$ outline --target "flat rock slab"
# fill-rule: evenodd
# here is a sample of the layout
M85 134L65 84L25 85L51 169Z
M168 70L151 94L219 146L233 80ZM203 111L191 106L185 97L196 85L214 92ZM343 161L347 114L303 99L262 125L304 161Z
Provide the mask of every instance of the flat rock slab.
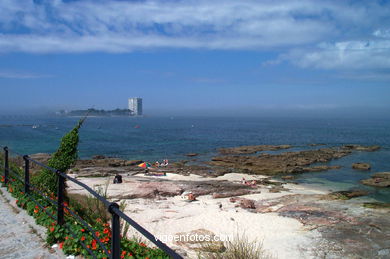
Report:
M352 166L353 169L358 170L369 170L371 169L371 165L368 163L353 163Z
M166 180L162 178L152 178L133 176L124 176L121 184L108 184L108 199L117 199L156 198L169 197L181 195L184 191L191 192L196 196L212 195L216 198L229 197L257 193L261 192L259 188L249 186L239 183L235 183L225 180L215 180L193 181L178 180L176 181ZM82 182L90 186L99 186L104 189L108 179L102 178L79 178ZM68 183L69 187L67 192L72 193L86 194L88 193L72 183Z
M322 199L327 195L287 195L282 197L273 199L255 201L251 200L245 201L248 205L248 210L255 213L277 213L282 216L296 219L302 223L306 229L316 229L323 237L322 243L315 246L315 258L390 258L390 226L389 209L386 205L379 209L364 208L364 204L354 203L343 200L332 200ZM238 198L230 198L231 202L240 202L244 199ZM357 192L344 192L351 195Z
M15 203L15 199L8 194L5 188L1 188L0 201L0 227L1 231L0 236L0 258L38 258L42 259L61 258L67 258L61 251L52 249L49 251L44 240L45 227L36 225L33 218L26 214L26 212L15 207L17 205L10 205Z
M258 152L265 151L273 151L283 149L288 149L292 147L289 145L256 145L254 146L244 146L228 148L221 148L217 150L221 153L225 155L230 154L254 154Z
M378 187L390 187L390 172L384 172L380 173L377 173L372 175L370 179L366 179L361 181L362 184Z
M309 150L293 152L286 152L279 154L270 154L250 155L229 155L214 157L210 163L212 165L227 168L233 168L237 170L240 170L244 173L271 175L286 173L299 173L315 171L320 171L339 168L340 167L319 166L311 167L309 166L315 163L323 163L349 155L352 151L342 148L338 148L326 148L315 150Z

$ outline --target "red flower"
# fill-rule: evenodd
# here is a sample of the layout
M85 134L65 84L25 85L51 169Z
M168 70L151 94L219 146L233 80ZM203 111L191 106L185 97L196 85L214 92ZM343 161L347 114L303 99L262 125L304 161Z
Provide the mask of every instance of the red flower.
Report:
M99 232L95 232L95 234L98 238L100 235L100 233Z
M67 236L66 235L65 240L68 240L70 238Z
M147 245L142 242L138 244L143 247L147 247Z
M34 209L34 213L36 214L40 211L38 209Z
M103 232L105 234L109 234L110 232L111 231L107 228L105 228Z
M16 203L20 202L18 201L20 200L16 200Z
M59 248L62 249L63 247L64 242L60 242L62 243L59 243Z
M93 238L91 245L92 245L92 249L95 250L96 250L97 247L96 246L97 241L94 239Z
M81 229L81 232L85 232L85 229Z
M81 238L81 241L84 241L85 239L85 237L83 235Z
M52 232L56 229L53 227L51 227L49 228L50 232Z

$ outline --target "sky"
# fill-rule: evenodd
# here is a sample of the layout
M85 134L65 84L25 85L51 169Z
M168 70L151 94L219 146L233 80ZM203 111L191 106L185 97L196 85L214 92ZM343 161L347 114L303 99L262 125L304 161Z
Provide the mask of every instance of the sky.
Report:
M354 111L358 114L365 111L390 113L390 1L330 1L280 0L276 1L226 0L109 1L95 0L78 1L74 0L0 0L0 114L15 111L49 111L93 108L102 109L126 108L128 97L143 97L145 114L251 114L273 112Z

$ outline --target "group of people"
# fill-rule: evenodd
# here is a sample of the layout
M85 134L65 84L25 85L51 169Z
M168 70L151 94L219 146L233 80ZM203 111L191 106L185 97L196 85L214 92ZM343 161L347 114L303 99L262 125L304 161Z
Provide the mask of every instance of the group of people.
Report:
M157 160L154 164L155 167L163 167L168 166L169 162L168 159L164 159L162 163L161 163L158 161Z
M256 180L248 181L243 177L241 182L243 182L241 183L249 186L255 187L257 183Z

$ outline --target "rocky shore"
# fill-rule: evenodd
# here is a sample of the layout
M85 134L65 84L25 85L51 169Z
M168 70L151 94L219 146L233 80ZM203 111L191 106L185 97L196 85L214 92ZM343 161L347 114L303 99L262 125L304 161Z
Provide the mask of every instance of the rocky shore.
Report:
M186 233L208 233L212 235L244 234L251 240L262 239L264 247L277 258L314 258L331 256L329 258L388 258L390 254L390 221L388 216L390 204L381 204L366 198L367 192L360 190L349 190L330 193L326 191L310 188L271 178L276 175L281 175L290 182L296 173L315 172L341 169L336 165L328 165L327 162L347 156L355 152L372 152L380 148L376 146L347 145L338 147L317 148L314 144L309 150L297 151L287 151L293 147L289 145L270 146L266 145L219 149L220 154L205 163L189 164L183 160L165 167L149 168L150 175L145 175L145 169L138 167L141 160L128 161L122 159L97 156L88 160L79 160L68 173L94 188L106 188L108 198L114 201L125 201L127 205L125 213L156 235ZM196 258L199 251L199 244L180 242L167 242L188 258ZM389 173L381 173L361 182L370 185L389 187ZM68 194L88 195L85 191L72 183L68 183ZM117 174L123 175L123 184L112 184L113 178ZM186 198L185 193L191 193L197 198L190 203ZM34 157L42 162L50 157L40 154ZM278 151L273 154L266 151ZM195 153L187 157L196 157ZM218 243L220 249L223 243Z

